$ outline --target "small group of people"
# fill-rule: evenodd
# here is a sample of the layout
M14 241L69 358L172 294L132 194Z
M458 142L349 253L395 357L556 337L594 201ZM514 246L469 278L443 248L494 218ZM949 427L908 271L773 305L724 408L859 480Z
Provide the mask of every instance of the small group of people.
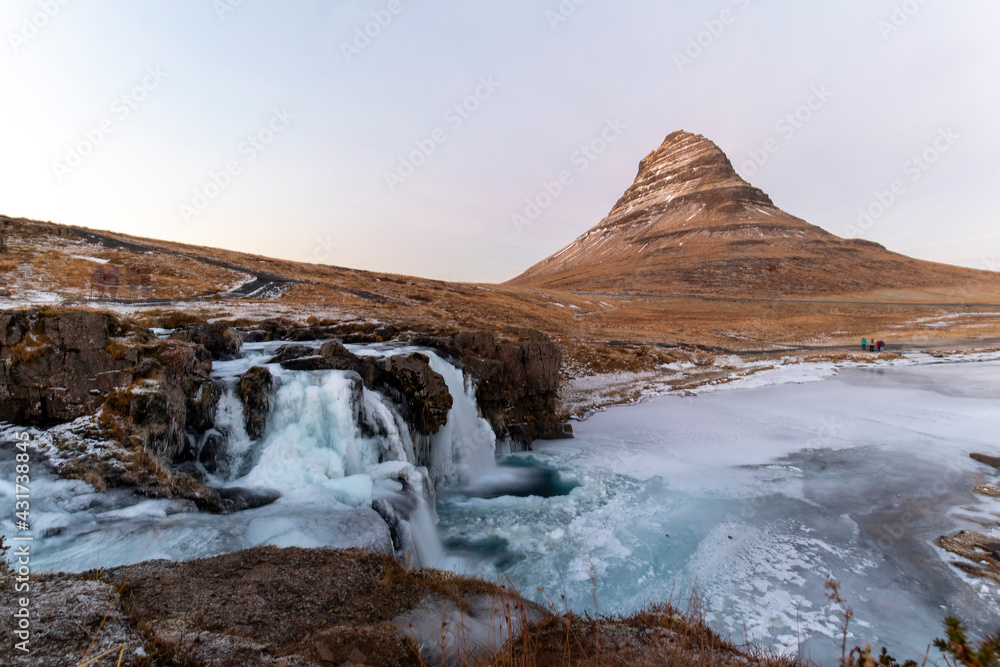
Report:
M862 351L876 352L876 351L880 353L884 351L885 347L885 343L881 340L875 341L873 337L872 339L863 338L861 343L862 347Z

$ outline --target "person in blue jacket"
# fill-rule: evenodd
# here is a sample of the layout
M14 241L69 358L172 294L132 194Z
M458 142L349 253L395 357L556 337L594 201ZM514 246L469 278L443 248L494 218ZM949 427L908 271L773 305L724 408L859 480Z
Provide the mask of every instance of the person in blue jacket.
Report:
M862 352L867 351L868 343L867 338L863 338L861 344L862 348Z

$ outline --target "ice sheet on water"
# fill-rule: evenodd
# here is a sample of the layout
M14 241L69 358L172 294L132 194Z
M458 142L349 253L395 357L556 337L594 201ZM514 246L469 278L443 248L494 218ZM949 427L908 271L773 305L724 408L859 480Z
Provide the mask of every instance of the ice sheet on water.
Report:
M857 615L853 631L865 641L885 643L899 657L921 656L947 613L965 618L982 632L1000 621L998 602L952 568L932 540L963 528L983 529L968 517L972 506L997 519L998 503L969 493L979 469L967 454L994 447L1000 427L1000 363L994 362L840 369L824 381L712 392L698 397L667 397L597 415L576 427L576 441L537 443L535 455L575 475L581 486L558 498L442 499L439 511L443 535L459 558L465 545L471 557L455 566L482 567L487 560L474 546L493 543L508 577L539 600L563 594L572 609L591 610L595 585L602 611L631 611L649 600L665 600L698 585L719 628L741 640L744 631L778 649L793 650L799 645L823 665L839 657L837 609L825 598L824 578L834 576Z

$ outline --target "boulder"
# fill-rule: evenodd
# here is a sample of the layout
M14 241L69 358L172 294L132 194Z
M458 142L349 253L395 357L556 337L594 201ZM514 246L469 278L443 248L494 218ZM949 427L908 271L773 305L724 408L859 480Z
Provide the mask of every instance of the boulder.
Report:
M274 356L269 359L267 363L284 363L284 362L315 354L313 348L299 344L291 344L289 345L284 345L278 348Z
M238 390L243 407L246 431L249 437L255 440L262 438L265 432L267 419L271 406L271 396L274 386L274 382L271 372L263 367L253 367L239 377Z
M212 488L203 501L198 503L200 508L219 514L229 514L262 507L273 503L281 496L279 492L272 490L249 489L237 487L228 487L224 488Z
M347 349L341 341L335 339L326 342L321 346L319 352L321 356L330 357L347 358L353 356Z
M444 378L430 367L430 360L426 355L415 353L410 355L388 357L374 362L370 387L388 396L401 407L403 417L417 433L424 435L436 434L447 420L453 401ZM361 373L363 380L366 374Z
M311 355L282 362L281 367L287 370L301 371L340 370L351 370L354 366L350 359L345 358L327 357L319 355Z
M202 345L209 352L214 360L225 360L235 358L240 352L243 342L240 333L221 323L211 323L173 331L171 338Z

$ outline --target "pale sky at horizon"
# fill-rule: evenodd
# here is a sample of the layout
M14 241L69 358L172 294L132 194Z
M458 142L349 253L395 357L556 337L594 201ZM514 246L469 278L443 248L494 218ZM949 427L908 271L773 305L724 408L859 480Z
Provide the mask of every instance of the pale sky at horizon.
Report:
M769 194L779 207L841 236L861 236L922 259L1000 270L1000 238L994 202L1000 140L1000 43L995 34L1000 4L983 0L949 4L933 0L844 0L840 3L740 0L689 3L642 0L516 0L483 4L427 1L215 0L11 0L0 6L0 213L292 259L451 280L498 282L511 278L598 223L633 180L639 160L676 129L703 134L720 145L746 179ZM512 223L561 171L572 172L572 181L529 226ZM411 175L386 181L419 146L436 146ZM601 155L587 157L577 151L603 134L611 141ZM897 180L893 203L859 226L861 208L877 213ZM676 57L700 39L702 52L679 64ZM768 146L774 151L759 168L748 160ZM475 94L464 111L447 111ZM354 42L367 27L376 37ZM926 151L930 165L911 162ZM778 123L798 110L800 121Z

